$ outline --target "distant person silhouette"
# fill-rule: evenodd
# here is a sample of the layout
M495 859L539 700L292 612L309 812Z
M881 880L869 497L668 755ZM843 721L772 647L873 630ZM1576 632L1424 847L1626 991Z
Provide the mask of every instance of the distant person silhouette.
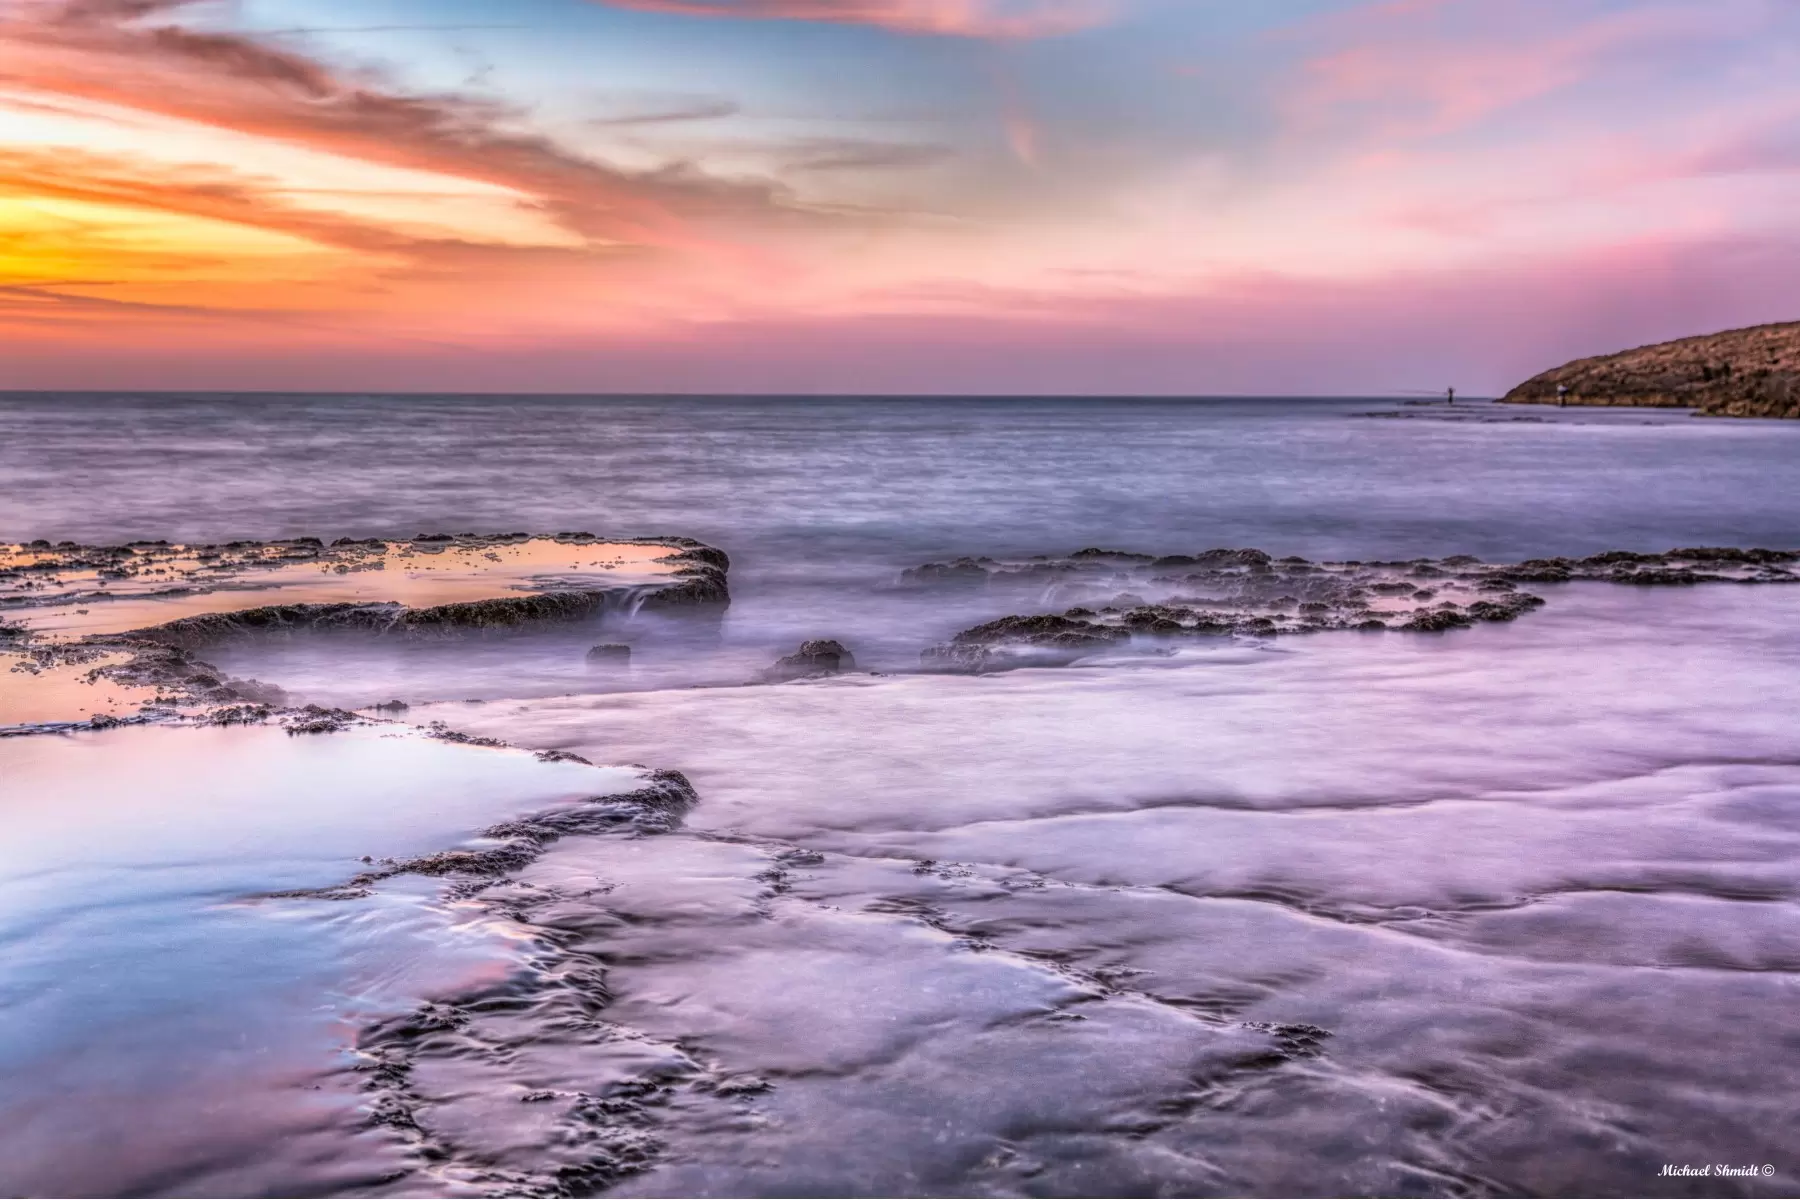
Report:
M1567 386L1563 384L1559 384L1557 390L1558 403L1559 407L1566 407L1566 395L1568 390Z
M1455 391L1454 387L1447 388L1447 403L1453 405L1455 398Z

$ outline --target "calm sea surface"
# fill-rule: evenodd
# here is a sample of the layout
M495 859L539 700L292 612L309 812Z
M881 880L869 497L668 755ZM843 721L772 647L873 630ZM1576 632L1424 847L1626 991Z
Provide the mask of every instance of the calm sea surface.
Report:
M922 647L1002 610L895 590L900 569L940 557L1251 546L1314 558L1524 557L1708 545L1800 547L1800 423L1705 421L1679 414L1356 401L1106 401L0 395L0 540L173 540L557 530L695 536L732 554L733 606L717 631L645 646L636 682L596 681L569 640L493 642L430 655L320 642L219 649L219 664L324 704L411 700L409 719L593 760L682 769L701 797L676 833L567 838L506 883L476 894L409 877L336 901L266 896L346 880L372 858L451 847L504 818L627 786L627 775L374 729L300 740L271 729L128 729L0 742L0 1194L700 1195L1795 1194L1800 1183L1800 610L1800 588L1547 586L1543 611L1477 630L1243 642L1129 664L968 678L907 674ZM876 674L763 687L756 669L807 636L840 636ZM1682 1180L1659 1172L1675 1163L1749 1166L1755 1174Z
M1355 419L1396 405L1363 401L747 400L588 398L11 395L0 397L0 536L82 540L408 534L443 528L681 532L732 549L759 578L957 553L1060 552L1098 541L1150 546L1245 544L1314 557L1468 553L1498 558L1689 543L1800 542L1800 430L1776 423L1704 421L1683 414L1498 408L1423 408L1399 408L1416 420Z

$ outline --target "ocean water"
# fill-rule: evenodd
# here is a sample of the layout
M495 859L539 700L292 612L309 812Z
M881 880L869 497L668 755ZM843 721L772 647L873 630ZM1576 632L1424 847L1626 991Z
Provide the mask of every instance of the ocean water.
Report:
M100 1194L1513 1194L1785 1195L1800 1190L1800 1026L1800 587L1543 585L1548 606L1513 623L1452 632L1232 642L1161 658L976 678L912 674L920 649L1018 602L896 589L902 568L955 555L1067 553L1090 544L1168 554L1237 545L1315 558L1526 557L1695 545L1800 546L1800 426L1637 412L1410 406L1390 402L17 396L0 398L0 538L101 541L561 530L698 537L731 553L733 604L721 622L486 641L426 651L319 640L220 649L208 658L322 704L407 698L408 716L528 748L684 771L701 800L675 832L570 838L478 895L404 878L349 900L245 898L354 876L362 858L453 845L505 816L569 799L572 765L375 733L292 740L272 730L149 730L0 741L0 817L21 832L0 873L1 1192ZM809 636L841 637L874 672L771 687L757 669ZM640 647L630 679L586 673L580 649L616 635ZM1664 1177L1664 1164L1753 1167L1750 1176Z

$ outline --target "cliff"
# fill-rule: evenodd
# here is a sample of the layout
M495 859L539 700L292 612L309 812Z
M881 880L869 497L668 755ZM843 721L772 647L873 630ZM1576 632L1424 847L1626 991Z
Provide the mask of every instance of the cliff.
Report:
M1568 389L1562 401L1572 405L1691 407L1708 416L1800 418L1800 322L1788 322L1703 335L1575 361L1540 374L1512 389L1501 400L1508 403L1558 404L1558 385Z

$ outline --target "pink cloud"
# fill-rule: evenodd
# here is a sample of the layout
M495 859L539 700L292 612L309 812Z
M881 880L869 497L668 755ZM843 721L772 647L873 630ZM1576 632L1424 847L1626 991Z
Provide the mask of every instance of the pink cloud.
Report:
M990 39L1037 38L1071 33L1103 23L1113 11L1113 0L596 0L613 7L688 15L866 25L903 33Z
M1463 130L1497 114L1590 80L1609 66L1633 60L1640 64L1654 53L1741 34L1756 5L1731 2L1655 4L1582 18L1569 4L1519 0L1496 6L1481 0L1390 0L1301 25L1287 36L1326 44L1305 61L1286 105L1291 119L1303 129L1363 120L1376 140L1432 138Z
M353 71L249 35L201 30L180 21L195 0L61 0L0 15L0 83L47 103L76 100L302 147L353 161L430 173L512 189L570 233L599 242L728 254L737 252L718 233L732 223L792 223L805 217L777 185L712 178L695 168L628 171L579 154L547 137L518 130L520 113L495 101L457 94L411 94L370 73Z
M1704 331L1795 317L1800 308L1800 244L1730 239L1686 246L1648 240L1575 257L1550 257L1459 273L1411 273L1332 283L1249 273L1186 296L1091 296L1007 291L963 285L959 309L890 314L690 323L630 338L604 337L457 349L360 346L294 329L277 342L257 328L222 329L204 357L129 338L73 359L53 346L20 348L9 363L13 387L110 387L472 390L1036 394L1380 394L1453 385L1470 395L1495 394L1546 367L1580 356Z

